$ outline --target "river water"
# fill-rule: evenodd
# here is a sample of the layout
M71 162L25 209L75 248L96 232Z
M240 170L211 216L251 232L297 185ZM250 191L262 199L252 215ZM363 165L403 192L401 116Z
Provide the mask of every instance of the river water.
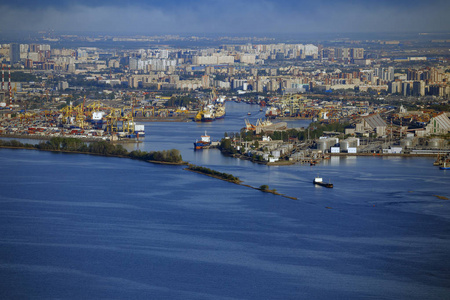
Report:
M265 184L299 200L292 200L186 171L180 166L165 166L124 159L22 150L0 149L0 299L362 299L446 299L450 293L450 201L441 197L450 198L450 172L433 167L433 158L365 157L333 158L318 165L266 166L222 156L218 150L193 151L193 143L206 130L213 140L219 140L225 132L238 132L247 117L254 123L262 114L257 106L227 102L227 118L210 123L145 123L147 136L143 143L125 145L130 149L153 150L180 149L184 160L238 176L245 183L256 187ZM312 181L317 174L334 183L334 189L313 186ZM310 121L297 121L289 127L306 127Z

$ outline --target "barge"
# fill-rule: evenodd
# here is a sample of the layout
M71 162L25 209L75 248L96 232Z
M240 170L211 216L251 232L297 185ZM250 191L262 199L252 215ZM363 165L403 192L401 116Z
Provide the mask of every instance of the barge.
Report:
M324 180L320 177L315 177L313 181L314 184L317 185L323 186L327 188L333 188L333 184L331 183L326 183L322 181Z

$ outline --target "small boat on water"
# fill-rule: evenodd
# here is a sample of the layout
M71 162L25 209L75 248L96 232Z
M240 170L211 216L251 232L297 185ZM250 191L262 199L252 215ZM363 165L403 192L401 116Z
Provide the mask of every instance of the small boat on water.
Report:
M205 135L203 135L201 136L201 140L199 141L194 142L194 149L196 150L205 149L203 148L208 148L211 144L210 136L208 135L207 134L205 130Z
M435 166L439 166L440 168L440 169L448 169L450 166L450 153L446 153L448 154L438 154L436 161L432 164ZM444 167L445 168L442 168L440 167Z
M251 115L251 112L248 112L247 115Z
M446 162L443 162L443 163L440 167L441 170L450 170L450 163Z
M322 181L324 180L320 177L315 177L315 179L313 181L314 185L315 184L329 188L333 188L333 184L331 183L326 183Z

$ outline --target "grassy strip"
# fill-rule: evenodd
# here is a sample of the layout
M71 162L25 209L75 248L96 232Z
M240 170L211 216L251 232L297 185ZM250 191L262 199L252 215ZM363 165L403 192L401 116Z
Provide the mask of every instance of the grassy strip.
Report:
M224 173L213 170L205 167L197 166L192 164L188 164L187 170L202 174L204 174L208 176L216 178L230 182L237 184L239 184L242 182L239 178L227 173Z
M282 194L278 193L276 189L269 189L268 185L262 185L258 188L251 187L258 190L259 190L263 192L270 193L294 200L298 200L298 198L289 196Z
M227 173L223 173L207 168L190 164L188 164L188 167L184 169L186 170L194 172L208 176L226 181L254 189L264 192L269 193L290 199L294 200L298 200L298 198L285 195L277 192L276 189L271 189L273 190L268 189L268 186L264 185L258 188L248 185L242 183L242 182L239 178Z

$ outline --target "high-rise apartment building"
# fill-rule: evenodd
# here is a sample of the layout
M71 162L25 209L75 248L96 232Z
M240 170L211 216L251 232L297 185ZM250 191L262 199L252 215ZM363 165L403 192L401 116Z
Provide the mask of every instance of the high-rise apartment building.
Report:
M412 95L417 96L424 96L425 94L425 82L423 81L415 81L414 80L413 85Z
M364 59L364 48L351 48L350 52L352 59Z
M20 45L15 43L11 44L10 45L10 63L13 64L18 63L20 60Z

